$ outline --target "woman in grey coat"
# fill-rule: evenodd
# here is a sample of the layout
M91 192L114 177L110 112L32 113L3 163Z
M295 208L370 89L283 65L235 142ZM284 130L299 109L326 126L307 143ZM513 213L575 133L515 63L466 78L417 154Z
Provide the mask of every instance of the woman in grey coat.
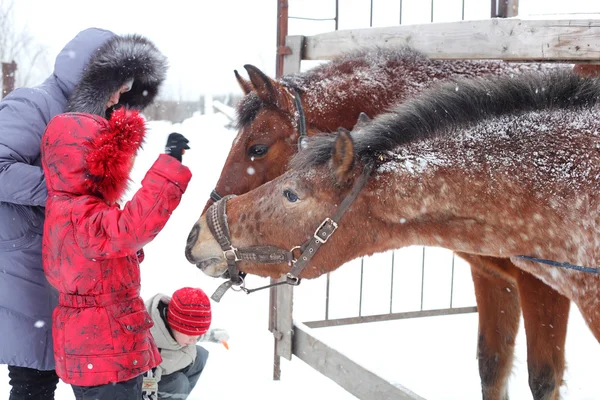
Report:
M99 47L115 35L109 31L92 28L81 32L65 46L56 59L53 74L40 85L32 88L21 88L12 92L0 102L0 364L8 364L11 389L10 400L53 400L58 378L54 371L51 329L52 312L57 303L57 294L46 281L41 261L41 235L44 223L44 207L46 203L47 191L40 161L40 140L48 122L56 115L64 112L71 93L78 82L90 58Z

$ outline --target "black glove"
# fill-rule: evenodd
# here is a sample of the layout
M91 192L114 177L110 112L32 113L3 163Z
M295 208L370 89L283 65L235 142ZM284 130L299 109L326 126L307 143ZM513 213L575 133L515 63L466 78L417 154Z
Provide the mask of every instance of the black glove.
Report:
M185 138L182 134L174 132L169 135L165 149L165 153L170 155L175 158L181 162L182 160L182 156L185 150L190 149L189 145L188 147L189 140Z

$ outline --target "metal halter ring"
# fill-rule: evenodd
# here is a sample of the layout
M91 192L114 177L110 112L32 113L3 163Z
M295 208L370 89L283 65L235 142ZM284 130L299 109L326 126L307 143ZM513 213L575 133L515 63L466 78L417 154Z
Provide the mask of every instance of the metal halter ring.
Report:
M240 275L237 277L242 281L239 284L235 283L231 286L231 289L235 291L246 291L245 284L245 277Z
M291 263L295 263L297 260L297 259L294 254L295 249L296 250L298 250L302 251L302 246L294 246L290 251L290 253L292 257Z

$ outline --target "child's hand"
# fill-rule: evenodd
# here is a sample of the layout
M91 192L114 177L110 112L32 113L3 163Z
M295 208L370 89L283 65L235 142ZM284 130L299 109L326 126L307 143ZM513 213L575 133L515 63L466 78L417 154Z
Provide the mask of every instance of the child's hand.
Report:
M213 329L209 329L207 333L205 335L201 336L199 341L212 342L219 343L223 342L227 342L230 338L229 335L225 329L215 328Z

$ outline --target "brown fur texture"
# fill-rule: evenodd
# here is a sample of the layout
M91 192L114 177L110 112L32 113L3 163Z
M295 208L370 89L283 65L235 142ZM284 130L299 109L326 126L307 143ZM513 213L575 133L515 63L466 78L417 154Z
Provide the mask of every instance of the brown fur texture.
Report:
M583 257L588 239L578 240L576 245L565 244L564 237L558 238L567 226L586 224L590 216L585 212L567 220L552 216L557 208L567 210L569 200L589 211L590 191L580 191L596 167L584 158L590 155L583 149L595 149L593 121L599 119L593 110L584 105L582 109L545 110L488 118L468 128L447 128L452 134L416 142L395 150L393 158L379 168L377 175L365 189L340 226L344 231L323 254L317 254L305 277L315 277L359 256L412 244L440 246L481 256L504 257L521 254L594 265L596 260ZM330 216L346 192L331 186L328 167L321 164L303 172L290 172L246 195L232 200L228 207L234 245L241 247L258 244L273 244L284 248L302 243L326 215ZM584 314L590 313L593 295L581 296L587 289L575 272L554 270L533 263L511 259L522 269L534 275L534 279L522 278L523 274L506 274L496 261L493 269L505 285L516 280L519 292L529 295L529 302L521 301L528 328L528 342L532 346L530 362L530 384L536 399L557 399L564 366L564 334L568 312L568 297L577 303ZM498 386L485 397L503 399L507 368L481 363L485 394L486 385ZM563 345L548 346L541 356L534 351L535 329L547 324L530 318L545 318L559 324L556 333L540 334L539 338ZM482 340L479 350L492 355L487 348L508 349L495 354L512 355L512 330L508 329L503 343L499 335L487 330L496 340ZM202 235L192 251L198 259L217 256L212 251L210 235ZM287 270L287 265L276 268L242 263L244 271L261 275L276 276ZM301 200L292 206L277 196L285 187L295 190ZM519 313L514 310L506 323L496 320L500 327L514 327ZM494 290L492 280L475 278L477 286ZM496 297L481 294L477 300L494 307ZM280 232L292 219L298 228L291 234ZM355 232L379 232L374 242ZM552 227L542 233L533 227L541 221ZM598 328L594 316L589 315L590 326L598 338ZM254 215L254 220L238 223L240 215ZM549 300L553 304L545 310L539 307ZM251 222L254 232L248 236L247 227ZM573 198L573 193L581 193L581 199ZM278 229L271 226L270 221L277 221ZM548 240L548 235L557 239L556 243ZM530 240L537 234L539 238L535 243ZM510 304L519 304L513 296Z

